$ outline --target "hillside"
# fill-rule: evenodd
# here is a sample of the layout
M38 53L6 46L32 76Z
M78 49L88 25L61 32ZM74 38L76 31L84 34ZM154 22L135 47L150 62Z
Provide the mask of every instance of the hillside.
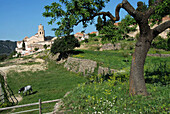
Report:
M0 55L7 54L8 55L12 52L14 51L17 46L17 45L16 41L5 40L7 41L0 40Z

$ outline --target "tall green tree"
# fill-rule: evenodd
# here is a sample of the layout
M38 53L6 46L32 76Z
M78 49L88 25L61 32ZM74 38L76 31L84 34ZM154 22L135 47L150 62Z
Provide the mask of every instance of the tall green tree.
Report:
M144 77L144 65L147 54L151 46L151 44L154 38L159 34L165 30L170 27L170 21L165 22L152 29L150 28L148 20L153 16L153 20L157 19L154 17L160 17L159 20L166 15L170 15L170 0L154 0L152 4L147 10L142 12L135 9L128 1L129 0L122 0L122 2L121 3L117 5L115 12L116 16L114 17L109 11L105 12L102 9L105 7L106 3L110 1L111 0L61 0L57 3L55 2L50 5L45 6L46 11L42 14L46 17L50 17L52 18L49 24L55 23L56 20L59 27L55 29L55 31L56 35L67 34L68 34L73 30L73 26L78 24L82 22L85 28L89 22L91 25L94 21L94 17L101 15L103 16L104 21L106 21L106 16L110 18L110 19L114 21L118 21L120 19L119 14L120 9L122 8L128 12L136 21L139 26L140 32L140 34L135 46L135 51L132 58L132 62L130 72L130 77L129 82L130 86L129 89L129 93L132 95L148 95L146 88ZM64 9L61 5L65 5ZM59 21L56 19L60 18Z
M100 16L98 16L96 27L96 30L100 31L99 32L99 34L102 29L103 27L103 22Z

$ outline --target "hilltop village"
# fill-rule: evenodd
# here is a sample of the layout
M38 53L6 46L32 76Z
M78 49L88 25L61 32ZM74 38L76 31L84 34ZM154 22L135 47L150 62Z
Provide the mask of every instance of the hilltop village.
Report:
M46 45L48 50L49 49L50 49L52 45L53 44L55 39L57 39L57 37L45 36L45 32L44 27L41 23L38 27L38 32L34 35L30 37L30 38L26 36L22 41L17 41L17 46L16 51L17 53L21 53L22 56L28 55L32 54L37 51L42 51L46 48L43 47ZM76 39L77 37L78 41L82 41L86 39L89 39L89 35L81 32L79 32L75 34L74 35ZM135 37L138 32L139 34L139 26L137 26L136 31L128 33L129 36L131 37ZM165 38L168 36L166 36L169 31L169 29L166 30L159 35L163 38ZM166 16L162 18L162 23L166 21L170 20L170 17L168 16ZM88 34L96 34L97 37L99 34L98 30L97 32L92 32ZM114 23L115 26L119 26L119 23L122 23L120 22L116 23ZM158 26L156 25L152 26L154 27ZM24 47L23 49L23 45L24 43Z
M30 37L30 38L26 36L22 41L17 41L17 48L15 49L17 53L21 53L22 56L33 54L36 51L42 51L44 50L44 46L46 45L48 50L49 49L50 49L52 45L53 44L55 39L57 39L57 37L55 37L47 36L46 38L45 33L44 27L41 23L38 27L38 32L34 35ZM75 34L74 33L75 38L76 38L80 41L84 40L89 38L89 35L84 33L79 32ZM94 34L98 35L98 32L92 32L89 34ZM24 45L24 49L23 47Z

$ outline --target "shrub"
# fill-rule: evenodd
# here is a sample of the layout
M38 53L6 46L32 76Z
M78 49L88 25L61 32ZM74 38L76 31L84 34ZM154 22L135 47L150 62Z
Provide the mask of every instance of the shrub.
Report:
M90 37L95 37L96 35L94 32L93 34L89 34Z
M88 43L88 39L85 39L84 42L87 43Z
M21 57L21 53L19 53L18 52L17 57Z
M38 51L40 49L38 48L34 48L35 51Z
M157 36L153 42L152 45L154 48L161 49L165 49L166 51L167 47L167 40L162 38L161 36Z
M47 49L47 45L45 43L44 47L45 51Z
M170 31L167 35L168 40L167 41L167 50L170 51Z
M97 37L96 39L95 37L94 41L98 41Z
M76 38L72 35L68 36L63 37L65 38L59 38L55 40L51 48L51 51L53 54L60 53L60 58L68 57L67 56L67 52L74 49L75 47L79 47L80 45L80 44Z
M7 59L7 55L5 53L4 55L0 55L0 61L5 61L3 60Z

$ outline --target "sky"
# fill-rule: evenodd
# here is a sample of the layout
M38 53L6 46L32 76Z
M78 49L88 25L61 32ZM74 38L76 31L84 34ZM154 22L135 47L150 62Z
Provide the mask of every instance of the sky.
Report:
M0 0L0 40L6 40L19 41L23 40L26 36L30 37L36 34L38 30L38 25L41 24L44 26L45 32L45 36L55 36L54 31L50 30L53 28L55 28L58 26L54 24L52 25L48 25L48 23L50 20L50 18L46 18L42 16L42 13L45 11L44 6L49 5L53 2L57 2L60 0ZM115 14L115 9L117 5L117 4L122 2L122 0L110 0L110 2L106 4L106 7L102 10L105 11L110 11L114 16ZM93 31L96 31L96 28L94 24L92 25L90 25L85 29L82 26L82 24L78 24L80 25L74 27L74 34L83 30L85 30L85 34L86 33L89 33ZM128 0L135 9L137 6L137 2L140 1L147 3L148 0ZM120 17L121 19L124 18L127 13L125 10L121 9L120 12ZM97 18L94 19L97 20Z

